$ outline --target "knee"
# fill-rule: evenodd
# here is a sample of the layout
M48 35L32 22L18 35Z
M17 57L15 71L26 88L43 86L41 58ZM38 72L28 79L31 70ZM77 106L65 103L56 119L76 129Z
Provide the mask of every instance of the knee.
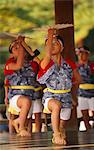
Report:
M31 105L31 101L28 99L26 99L25 103L25 107L29 109L30 109Z
M28 110L31 106L31 101L28 97L24 96L22 98L22 103L21 103L23 107L28 108Z
M60 111L61 110L61 106L62 106L60 102L56 100L51 103L48 104L50 105L48 105L50 109L50 110L55 111Z
M56 103L53 107L54 110L61 110L61 104L60 103Z

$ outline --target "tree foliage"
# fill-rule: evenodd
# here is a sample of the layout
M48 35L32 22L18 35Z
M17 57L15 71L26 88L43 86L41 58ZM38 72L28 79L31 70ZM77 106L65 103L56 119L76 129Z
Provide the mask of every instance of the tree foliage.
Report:
M33 49L41 47L44 43L45 38L46 34L45 32L41 32L33 29L34 28L40 27L44 25L50 25L54 23L54 0L26 0L0 0L0 32L3 33L7 32L9 33L18 34L22 34L33 38L31 40L27 39L26 40L28 41L26 41ZM2 69L0 71L0 103L2 103L4 99L4 87L2 87L2 84L4 80L3 69L2 65L1 64L4 64L8 56L8 50L7 50L10 43L10 39L0 39L0 68L2 67ZM1 48L5 46L6 46L6 51L4 47L3 49ZM41 54L41 58L44 52L44 50Z
M79 40L87 37L91 29L94 29L94 0L77 0L77 1L75 0L74 11L74 16L75 32L75 42L78 42Z
M42 40L40 39L43 39L42 34L44 35L44 33L38 31L34 31L33 28L36 27L41 27L43 25L48 25L53 24L54 20L54 4L53 0L49 1L50 0L45 0L43 3L43 0L33 0L35 1L27 0L28 1L24 0L1 0L0 3L0 22L1 20L0 27L0 31L5 32L14 33L18 33L31 36L33 39L33 45L40 46L42 44Z
M46 36L46 32L42 31L41 32L37 30L32 30L36 27L40 27L44 25L50 25L54 24L55 20L54 0L7 0L0 0L0 33L9 32L7 33L20 34L26 35L32 37L32 39L26 39L28 44L34 49L37 48L42 48L40 49L41 53L41 59L43 56L44 52L43 50L41 51L43 48L44 42ZM88 42L88 45L91 49L93 53L94 45L94 0L73 0L74 2L74 12L75 38L75 43L77 44L81 39L85 39L86 45ZM8 56L8 51L7 51L10 41L9 39L0 39L0 65L5 63L6 60ZM3 74L3 67L0 71L0 83L2 83L4 79ZM1 49L1 48L2 47L7 47L2 49ZM1 97L3 96L0 96L0 100L1 102ZM1 51L1 50L2 50L2 54ZM1 95L2 91L0 94Z
M26 0L0 0L0 31L3 32L16 33L20 33L26 35L30 35L28 36L32 37L32 40L28 40L29 44L32 45L33 48L40 47L42 48L44 41L44 40L46 33L44 32L34 31L33 28L38 27L40 27L44 25L49 25L54 24L54 15L55 17L54 10L54 0ZM90 32L94 27L94 0L73 0L74 2L74 15L75 33L75 43L76 43L80 40L86 38ZM8 46L7 45L9 44L5 41L3 41L3 43L1 39L0 45Z

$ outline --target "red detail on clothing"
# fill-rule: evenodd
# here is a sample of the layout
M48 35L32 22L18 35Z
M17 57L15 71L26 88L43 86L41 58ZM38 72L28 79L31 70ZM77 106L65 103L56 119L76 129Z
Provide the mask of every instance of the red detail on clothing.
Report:
M47 70L55 63L51 60L49 64L44 68L46 69L42 69L41 66L38 73L38 78L39 78L44 75L47 71Z
M91 62L90 66L91 70L91 73L94 74L94 62Z
M9 85L9 80L7 78L5 81L5 85Z
M16 59L15 61L14 58L11 58L7 60L4 70L4 75L7 76L5 75L10 75L14 73L14 70L11 70L7 69L8 65L11 63L16 63ZM31 61L30 63L32 67L34 72L37 73L39 68L38 63L34 61Z
M14 71L12 70L8 70L7 68L10 63L14 63L17 62L13 59L15 58L9 58L6 63L5 65L4 72L5 77L6 75L10 75L14 73Z
M49 64L47 65L45 69L40 68L38 75L38 79L39 78L44 75L47 71L47 70L55 63L51 60ZM72 70L76 69L77 67L75 63L70 60L66 60L67 63L71 66Z
M67 59L66 62L71 66L72 70L75 70L77 67L76 63L72 61Z
M38 63L34 61L29 62L31 63L32 68L35 73L38 73L39 67Z

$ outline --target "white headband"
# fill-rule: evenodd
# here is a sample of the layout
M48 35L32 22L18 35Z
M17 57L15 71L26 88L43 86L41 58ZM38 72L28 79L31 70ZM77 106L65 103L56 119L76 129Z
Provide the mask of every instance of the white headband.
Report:
M62 50L64 46L63 45L60 39L57 39L59 42L61 46L61 48Z

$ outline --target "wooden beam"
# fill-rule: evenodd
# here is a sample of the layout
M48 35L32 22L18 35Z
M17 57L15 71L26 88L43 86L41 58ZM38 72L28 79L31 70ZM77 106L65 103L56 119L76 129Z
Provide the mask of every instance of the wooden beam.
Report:
M73 0L55 0L55 23L58 24L64 24L69 23L74 25L73 16ZM74 44L74 27L68 27L70 28L63 29L58 31L58 34L62 36L64 40L65 46L64 53L64 57L68 58L72 58L70 59L75 60Z

